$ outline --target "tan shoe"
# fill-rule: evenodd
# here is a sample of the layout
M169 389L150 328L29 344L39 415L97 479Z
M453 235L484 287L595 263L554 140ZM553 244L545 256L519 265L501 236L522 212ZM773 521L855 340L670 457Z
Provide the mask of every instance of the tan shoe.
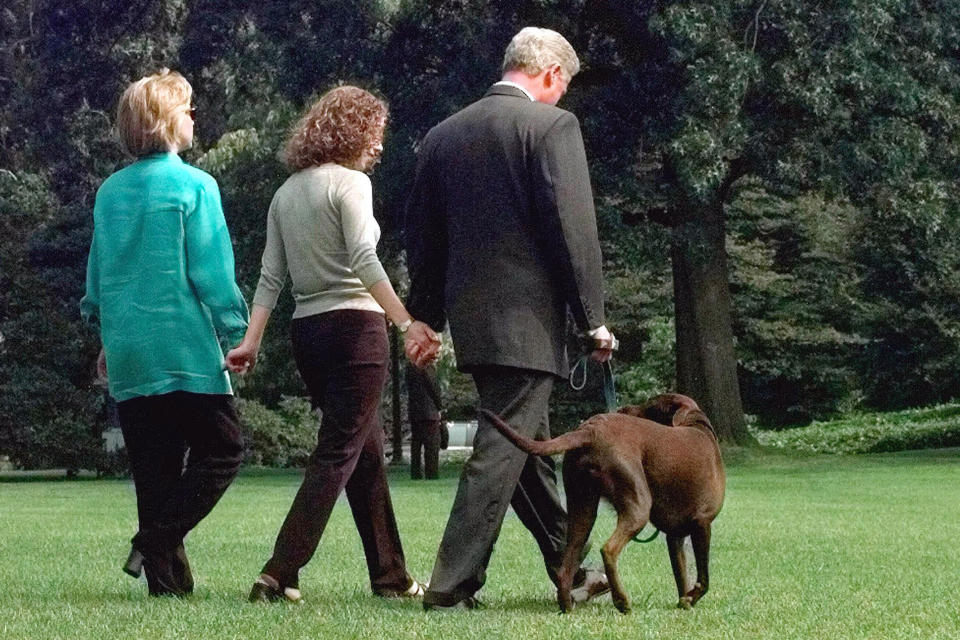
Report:
M281 587L277 581L271 576L262 574L255 582L248 597L249 601L254 603L261 602L269 603L270 602L285 601L289 603L297 603L301 602L302 595L299 589L291 587Z
M380 597L389 598L422 598L425 590L424 586L415 579L411 578L411 584L406 590L382 589L375 589L374 594Z
M574 603L582 603L590 600L609 591L610 587L605 573L592 569L586 569L583 583L577 586L571 590L570 595Z

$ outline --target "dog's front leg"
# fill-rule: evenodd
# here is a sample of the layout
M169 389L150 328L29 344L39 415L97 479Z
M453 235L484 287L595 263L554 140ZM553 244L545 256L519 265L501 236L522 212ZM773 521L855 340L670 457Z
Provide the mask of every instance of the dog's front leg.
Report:
M689 591L681 598L680 605L685 608L690 608L695 605L700 598L707 593L709 586L709 554L711 534L711 524L707 523L694 530L691 535L697 570L697 581Z

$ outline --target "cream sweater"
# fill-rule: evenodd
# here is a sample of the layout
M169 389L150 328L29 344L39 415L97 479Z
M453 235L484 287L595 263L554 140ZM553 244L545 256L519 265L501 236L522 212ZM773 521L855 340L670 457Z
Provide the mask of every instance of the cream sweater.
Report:
M387 277L375 251L380 235L380 228L373 215L371 182L364 173L335 164L329 163L302 170L291 176L277 191L268 210L266 246L263 253L261 273L253 303L270 309L274 308L288 272L291 278L296 307L293 317L298 318L341 309L369 310L383 313L382 309L369 293L368 288Z

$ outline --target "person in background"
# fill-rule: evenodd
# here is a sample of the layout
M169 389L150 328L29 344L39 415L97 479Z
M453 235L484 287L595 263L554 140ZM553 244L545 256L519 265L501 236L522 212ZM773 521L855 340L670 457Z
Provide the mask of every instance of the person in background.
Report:
M576 116L556 106L580 66L573 47L556 31L529 27L516 34L505 51L502 77L481 99L438 124L424 137L407 206L406 243L411 285L408 301L410 311L439 331L448 319L459 368L471 374L477 387L480 406L499 415L521 433L539 439L549 438L548 403L554 380L569 373L565 344L568 310L593 343L595 361L609 360L615 341L605 325L600 250L587 162ZM475 608L475 594L486 581L486 569L509 504L537 541L549 576L556 582L566 538L566 514L559 497L553 460L522 453L481 417L470 458L466 462L424 600L425 609ZM575 600L582 601L609 589L602 572L581 568L573 579ZM405 349L410 360L422 367L436 358L437 345L409 335Z
M405 379L408 397L408 417L411 429L411 439L410 452L411 458L410 469L411 479L438 479L439 451L443 447L443 432L447 429L442 420L442 411L441 397L436 367L431 365L422 369L408 363L405 372Z
M426 345L440 339L426 324L413 320L397 296L375 252L381 231L374 217L371 182L367 175L379 158L388 111L385 103L365 90L342 85L324 94L294 128L283 154L291 175L275 194L267 214L266 244L249 328L241 344L226 356L229 368L241 374L253 368L267 321L289 273L296 305L291 326L294 358L315 407L322 411L317 444L309 460L303 481L276 539L273 553L250 591L250 601L300 601L299 571L314 555L337 498L345 490L363 544L373 593L386 597L418 597L424 590L407 570L386 479L382 431L378 414L390 359L385 316L400 329Z
M183 162L177 154L192 144L194 124L191 86L180 74L165 69L130 84L120 98L116 124L123 142L136 161L108 177L97 192L94 208L94 228L87 266L86 292L80 304L82 318L99 327L102 346L98 360L98 374L108 379L109 390L115 401L136 491L139 526L124 570L134 576L145 570L150 595L185 595L193 592L194 582L183 543L185 536L211 511L235 477L243 458L244 445L220 343L238 344L247 326L248 308L235 282L234 257L216 180L202 171Z

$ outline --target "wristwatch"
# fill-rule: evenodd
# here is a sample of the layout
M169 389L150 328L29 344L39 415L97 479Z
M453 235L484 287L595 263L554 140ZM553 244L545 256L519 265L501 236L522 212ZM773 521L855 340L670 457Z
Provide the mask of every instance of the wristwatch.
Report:
M409 318L401 323L396 325L398 329L401 333L406 333L409 328L413 322L412 318Z

